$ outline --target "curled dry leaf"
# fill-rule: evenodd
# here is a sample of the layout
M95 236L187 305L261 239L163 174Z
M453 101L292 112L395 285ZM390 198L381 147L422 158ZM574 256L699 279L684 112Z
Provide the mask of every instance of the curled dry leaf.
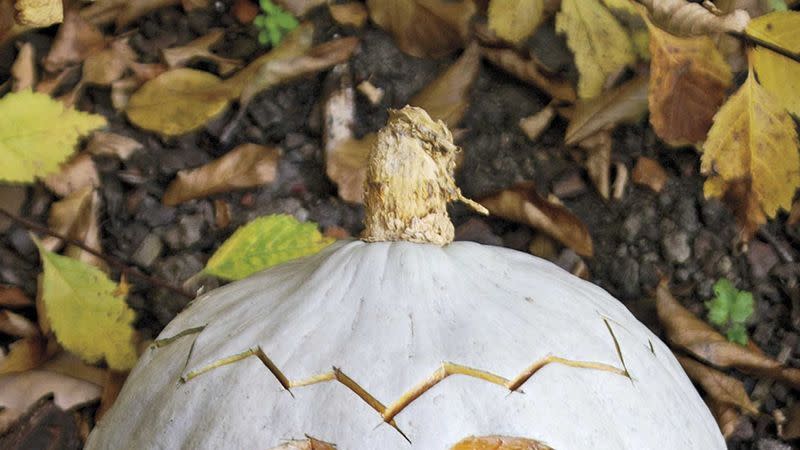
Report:
M277 174L277 165L281 153L279 148L263 146L255 144L243 144L232 150L222 157L196 169L180 171L168 187L162 200L165 205L173 206L192 199L201 198L215 194L234 190L260 186L274 181Z
M100 386L64 375L42 370L33 370L22 373L4 375L0 376L0 404L3 408L0 412L0 433L31 407L37 400L46 395L52 393L56 405L63 409L68 409L100 398Z
M33 306L33 302L19 287L7 285L0 285L0 307L16 309L17 308L23 308Z
M58 72L71 65L80 63L91 54L101 51L106 47L106 39L98 28L82 18L77 11L68 11L63 22L60 26L49 52L43 63L46 70L50 72Z
M763 354L752 342L746 347L729 341L721 334L680 304L670 293L667 280L663 280L658 286L656 292L656 304L658 317L670 342L675 346L688 352L701 360L718 367L725 368L733 367L747 373L783 381L795 387L800 386L800 369L787 368L777 361Z
M34 368L40 365L46 358L45 340L38 336L19 339L9 345L8 353L4 356L0 356L0 375L26 371Z
M579 100L576 105L565 134L565 144L570 145L575 145L601 130L612 128L621 123L629 123L639 121L648 111L648 77L640 75L618 87L606 91L596 98L588 100Z
M790 112L796 116L800 117L800 65L768 49L758 46L751 51L754 70L757 74L759 83L769 92ZM747 27L748 34L774 44L797 54L800 50L800 12L794 11L785 11L770 14L754 19Z
M593 253L593 246L591 237L585 224L564 206L542 198L536 191L532 182L522 182L493 196L483 199L479 202L489 210L491 214L508 220L527 225L546 233L572 249L580 255L590 257Z
M367 5L373 22L390 33L401 50L415 57L441 57L462 47L469 36L469 23L476 10L473 0L367 0Z
M100 229L98 221L100 202L99 194L90 185L80 190L76 191L60 201L53 203L48 220L48 225L51 230L66 237L83 243L90 248L101 253ZM96 266L102 269L106 268L105 262L95 256L77 247L69 245L64 254L71 257ZM44 237L42 241L43 246L52 252L60 249L63 244L59 239L52 237Z
M465 438L454 445L450 450L480 450L484 449L499 450L554 450L542 442L531 439L517 437L492 435L494 436L473 436Z
M61 0L15 0L16 16L16 21L21 25L36 27L46 27L61 22L64 18L63 6Z
M651 70L649 96L650 122L657 135L667 143L674 146L693 145L704 141L712 124L714 115L725 100L728 88L732 85L732 76L730 68L710 38L706 36L687 38L676 37L649 23L650 35Z
M632 181L637 184L646 186L656 192L661 192L669 177L665 170L656 160L642 156L638 158L632 173Z
M518 44L533 33L537 26L542 22L544 15L544 0L491 0L487 11L488 27L499 37L514 44Z
M786 421L783 427L783 432L781 435L782 438L787 440L800 438L800 402L795 402L786 414Z
M725 15L718 15L706 9L703 5L685 0L636 0L647 8L650 17L655 23L676 35L689 36L699 36L717 33L736 32L743 32L750 20L749 14L742 10L737 10Z
M126 160L136 151L144 147L143 145L134 139L126 136L114 133L98 131L93 134L86 146L86 152L96 156L114 156L122 160Z
M96 187L100 185L100 178L95 164L90 154L83 152L74 157L69 161L61 166L60 171L47 176L43 180L44 184L54 193L60 197L64 197L88 187Z
M99 421L114 403L120 392L124 383L127 378L127 372L120 372L112 370L106 370L105 377L100 398L100 404L95 415L95 420Z
M556 109L551 103L533 115L519 120L519 125L523 132L529 140L536 141L541 134L547 129L556 115Z
M274 0L275 3L284 9L290 12L297 17L301 17L313 9L326 3L326 0Z
M17 92L22 90L31 89L35 87L37 79L36 72L35 49L29 41L21 45L15 61L11 68L12 91Z
M329 178L337 184L339 197L346 201L354 203L363 203L364 183L366 179L366 168L369 155L377 140L377 133L370 133L359 139L349 139L342 142L331 152L327 154L326 167L326 172Z
M741 422L741 416L737 409L729 404L717 401L711 398L705 400L714 416L721 431L725 439L729 439L734 433Z
M86 58L83 65L83 77L82 82L104 86L109 86L115 81L123 77L130 66L136 62L136 53L132 50L128 44L127 39L119 39L111 43L110 46L98 52L93 53Z
M358 1L351 1L351 2L335 4L331 3L328 4L329 12L331 16L339 25L350 26L357 28L363 27L368 18L368 12L364 4Z
M7 310L0 310L0 332L11 336L23 338L32 338L38 336L40 334L37 326L25 317Z
M469 46L455 62L424 88L412 97L408 104L425 109L433 120L442 120L451 129L456 127L464 116L469 104L469 91L477 76L480 65L480 51L478 45L474 44Z
M488 61L504 70L519 79L535 86L556 100L561 100L567 102L574 102L577 97L575 90L569 82L544 74L535 60L521 56L518 52L512 49L504 49L481 47L481 55Z
M224 31L219 29L213 29L207 34L194 40L183 46L169 48L162 51L163 58L169 68L182 67L197 59L201 59L210 61L216 64L220 74L224 76L228 75L240 67L243 63L239 60L220 57L209 50L224 37Z
M77 356L64 350L63 349L38 367L41 370L56 373L80 380L83 380L98 386L102 386L105 382L107 369L103 369L95 366L86 364Z
M701 386L708 396L721 403L735 406L752 415L756 415L759 413L758 408L752 401L744 388L744 384L739 380L688 357L675 355L689 377L696 383Z
M598 192L604 199L608 200L610 196L610 176L611 156L613 140L609 131L601 131L583 140L580 144L581 147L587 150L587 155L585 165L590 178L595 186Z

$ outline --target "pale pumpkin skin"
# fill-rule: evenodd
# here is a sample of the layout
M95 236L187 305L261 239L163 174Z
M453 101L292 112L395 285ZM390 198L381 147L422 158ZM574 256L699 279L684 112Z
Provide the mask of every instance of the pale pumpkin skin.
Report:
M318 255L269 270L204 295L178 316L161 334L161 340L199 326L205 329L146 352L130 376L117 401L90 436L86 449L267 449L306 435L335 444L341 450L408 449L447 449L469 435L504 435L536 439L558 450L583 449L726 449L725 443L711 414L668 348L607 292L543 260L512 250L459 241L442 247L430 244L351 241L335 244ZM351 390L336 380L286 390L256 355L218 367L182 383L179 379L194 370L258 346L290 381L304 379L338 368L386 406L431 375L446 361L484 370L511 380L532 363L549 355L622 367L615 338L631 378L607 371L550 364L537 372L515 392L486 381L462 375L451 375L417 398L396 416L396 424L412 444Z

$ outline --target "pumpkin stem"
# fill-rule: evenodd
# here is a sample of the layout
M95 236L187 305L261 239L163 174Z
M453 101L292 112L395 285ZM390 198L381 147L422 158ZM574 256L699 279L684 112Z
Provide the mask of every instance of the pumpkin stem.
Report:
M455 157L460 150L453 142L452 134L441 120L435 122L422 108L407 106L399 110L390 110L388 124L378 132L377 141L370 154L367 169L364 200L366 216L362 240L371 242L400 240L444 245L453 241L454 229L446 209L447 203L460 200L482 214L489 214L483 206L463 196L454 179Z

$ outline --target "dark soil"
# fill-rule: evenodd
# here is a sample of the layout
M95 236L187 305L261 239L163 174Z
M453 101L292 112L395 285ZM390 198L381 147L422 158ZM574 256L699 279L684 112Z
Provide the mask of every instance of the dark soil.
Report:
M595 256L587 261L591 280L622 300L644 323L660 334L652 293L661 276L670 276L674 292L694 313L705 315L703 302L712 296L712 283L725 276L739 288L753 291L758 306L749 330L754 341L769 354L800 368L798 340L800 290L800 228L788 229L783 215L763 228L752 242L743 245L731 213L720 203L703 199L698 153L692 150L664 148L646 124L619 127L614 134L612 163L622 163L630 172L638 156L654 157L669 172L670 180L661 194L628 182L621 201L605 201L597 194L579 161L580 153L563 145L565 122L558 120L534 143L519 130L518 120L537 112L549 102L547 95L484 63L471 94L471 105L461 126L465 131L460 141L466 155L458 180L466 196L479 199L521 180L533 180L541 192L554 192L586 223L594 240ZM112 106L107 89L87 89L77 106L107 116L112 131L133 137L146 147L125 163L111 158L96 158L102 177L102 240L104 251L165 279L181 283L199 271L216 248L241 224L264 214L283 213L319 223L323 228L338 226L357 236L361 228L362 207L338 199L335 186L325 176L318 113L325 73L262 92L250 105L229 139L221 140L221 132L236 116L236 106L203 130L175 139L164 139L131 126ZM355 84L366 79L386 92L377 106L358 96L358 135L379 129L386 119L386 108L402 106L452 60L422 60L402 54L384 32L370 26L359 31L337 27L323 8L312 14L320 42L333 36L360 35L361 47L350 63ZM284 151L277 182L267 186L188 202L176 207L164 207L160 201L165 189L178 170L199 166L246 142L280 145ZM176 7L157 11L131 25L131 43L143 62L159 61L159 49L188 42L215 27L225 28L226 37L216 50L222 56L250 60L267 50L257 43L256 31L231 19L226 2L216 2L212 9L185 13ZM778 409L787 410L798 398L787 386L741 375L754 400L761 403L763 416L746 419L729 443L731 449L788 449L794 447L778 439L772 412ZM25 229L14 225L0 236L0 283L16 284L35 296L39 261ZM493 218L481 218L457 206L452 211L458 236L526 251L535 232L528 227ZM138 314L137 326L144 338L153 338L188 301L160 288L136 283L128 301ZM39 185L28 189L23 216L46 224L49 206L56 198ZM228 228L216 228L212 200L223 199L231 205L232 220ZM41 55L45 55L54 35L54 28L27 34L17 41L32 41ZM8 45L0 51L0 80L6 79L16 49ZM579 257L564 248L552 259L569 269Z

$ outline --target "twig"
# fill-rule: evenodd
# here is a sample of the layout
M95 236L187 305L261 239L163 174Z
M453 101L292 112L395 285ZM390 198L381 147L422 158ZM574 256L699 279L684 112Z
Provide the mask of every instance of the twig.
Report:
M194 299L195 295L160 278L143 273L137 268L129 266L124 262L110 255L103 254L93 249L82 242L65 236L35 222L18 216L0 207L0 214L32 231L52 236L59 239L68 244L75 246L88 253L101 259L121 272L129 278L137 278L155 287L162 288L189 299Z
M741 40L746 43L762 47L779 54L796 62L800 63L800 53L796 53L772 43L748 34L740 32L729 31L727 34Z

